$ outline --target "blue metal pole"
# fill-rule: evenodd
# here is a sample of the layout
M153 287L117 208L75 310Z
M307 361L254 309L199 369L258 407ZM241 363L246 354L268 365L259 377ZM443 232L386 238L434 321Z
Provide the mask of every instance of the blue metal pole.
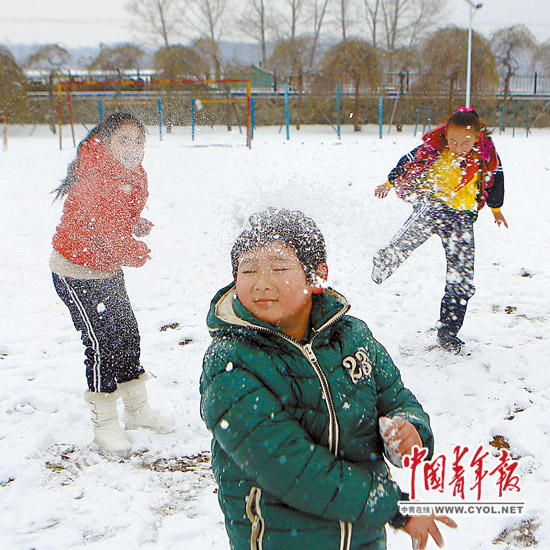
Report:
M421 114L422 107L419 107L417 110L417 117L414 132L414 136L416 136L418 126L420 118L420 114Z
M193 97L191 100L191 121L192 137L192 141L194 141L195 137L195 100Z
M162 122L163 124L162 117L162 101L159 97L157 100L158 113L159 119L159 136L161 142L163 138L162 133Z
M502 105L501 112L501 118L500 125L499 134L502 134L504 126L505 107L505 102L504 100Z
M431 107L428 107L427 110L427 122L424 123L422 132L423 136L426 132L426 124L428 127L428 132L431 128Z
M341 139L341 87L340 83L337 83L337 131L338 139Z
M378 107L379 105L379 138L382 139L383 135L383 96L379 96Z
M103 102L100 98L98 101L98 105L99 119L101 122L103 119Z
M288 86L288 82L289 81L285 82L285 110L286 132L286 139L288 140L290 139L289 126L290 117L289 114L289 103Z

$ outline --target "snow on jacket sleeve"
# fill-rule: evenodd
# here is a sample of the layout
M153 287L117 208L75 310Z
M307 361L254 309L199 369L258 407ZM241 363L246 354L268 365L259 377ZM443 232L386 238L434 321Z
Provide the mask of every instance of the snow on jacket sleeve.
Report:
M386 350L373 336L366 324L362 323L366 335L365 340L368 346L371 359L373 363L373 373L377 388L377 409L380 415L390 417L399 416L407 420L416 427L425 448L428 450L427 460L433 455L434 442L428 416L412 392L404 386L400 373Z
M393 186L393 183L397 178L405 173L406 169L405 167L408 162L414 160L416 153L421 146L419 146L414 149L402 157L400 159L397 164L390 172L388 176L388 180Z
M298 421L283 408L279 399L251 370L236 360L231 361L213 351L206 355L201 387L201 412L207 426L223 449L242 470L246 478L253 481L292 508L330 520L360 521L373 528L382 526L395 516L401 492L398 486L389 479L382 461L357 464L336 457L325 447L314 442Z
M113 185L113 181L98 175L90 175L81 187L82 198L81 205L82 210L86 212L92 230L99 239L102 247L106 253L122 265L133 267L140 267L144 265L150 250L144 242L136 240L131 234L139 221L141 211L133 201L130 185Z

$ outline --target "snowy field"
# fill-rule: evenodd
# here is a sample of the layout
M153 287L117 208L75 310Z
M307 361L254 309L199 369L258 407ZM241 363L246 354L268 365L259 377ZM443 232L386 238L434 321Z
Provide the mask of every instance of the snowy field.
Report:
M467 343L463 355L451 356L435 346L435 326L444 285L444 252L436 236L426 243L380 288L370 280L372 254L393 235L411 209L392 194L381 202L372 193L401 155L419 143L411 128L379 138L374 125L355 135L347 128L340 142L330 127L292 128L290 141L278 127L256 129L252 151L238 130L200 129L193 143L188 129L177 128L160 142L156 128L150 127L144 165L149 175L150 199L144 215L156 224L147 242L154 253L144 269L126 269L127 286L142 333L142 364L154 377L148 385L152 404L177 425L174 434L160 435L138 430L131 433L136 453L119 463L91 451L92 429L83 395L85 388L83 349L68 312L54 291L48 266L51 238L62 210L49 193L59 183L75 153L66 127L63 152L47 128L10 127L8 152L0 152L2 258L0 284L0 517L1 547L10 550L81 548L227 550L228 546L209 465L210 438L200 418L198 387L202 357L210 341L204 320L212 295L231 280L229 248L249 214L271 205L302 210L317 221L326 238L329 256L329 283L351 300L351 313L366 320L375 335L388 349L406 381L432 418L437 455L446 454L449 462L455 445L491 450L487 465L496 465L498 451L488 444L500 440L519 461L520 493L506 492L502 500L526 502L522 515L455 515L459 530L442 529L448 550L550 548L550 368L550 274L550 131L494 135L507 178L504 212L510 228L497 227L489 210L484 208L476 225L476 287L461 335ZM403 533L389 532L389 549L410 549L410 538ZM394 473L405 491L411 480L408 471ZM487 475L483 498L494 500ZM84 138L85 128L79 126L76 139ZM447 488L444 495L430 497L450 500Z

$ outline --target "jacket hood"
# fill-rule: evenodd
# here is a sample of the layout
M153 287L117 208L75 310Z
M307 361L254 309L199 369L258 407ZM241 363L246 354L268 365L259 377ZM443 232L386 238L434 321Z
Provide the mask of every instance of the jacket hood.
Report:
M498 161L496 155L496 151L491 137L485 131L480 131L480 137L473 150L489 171L493 171L497 169ZM443 150L448 143L445 136L446 124L434 129L426 133L423 137L424 147L427 152L438 152Z
M213 337L216 331L226 329L248 329L255 330L262 328L282 333L276 325L259 320L243 306L237 296L235 284L233 282L219 291L212 300L207 318L207 324ZM330 288L318 295L312 295L311 327L317 331L321 330L335 318L344 315L350 307L346 299L339 293Z
M143 190L147 190L147 176L141 164L136 171L129 170L116 160L104 145L102 140L96 137L94 137L82 143L79 148L77 170L78 175L89 176L95 176L100 175L108 178L112 180L121 180L125 183L135 186Z

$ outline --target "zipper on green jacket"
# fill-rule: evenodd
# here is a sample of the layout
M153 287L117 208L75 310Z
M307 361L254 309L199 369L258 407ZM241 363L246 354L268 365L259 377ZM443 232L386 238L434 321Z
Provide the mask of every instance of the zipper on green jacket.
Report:
M313 343L316 337L346 314L350 307L348 304L318 329L312 329L313 335L307 343L303 344L297 339L282 332L259 325L251 325L254 329L281 337L295 346L302 352L314 370L319 380L329 416L329 432L328 436L329 450L337 457L339 442L339 428L334 404L327 379L313 350ZM265 527L263 517L255 512L259 511L259 504L262 490L253 486L247 498L247 515L252 524L251 541L251 550L261 550L263 534ZM340 550L350 550L352 531L353 524L349 522L340 521Z

